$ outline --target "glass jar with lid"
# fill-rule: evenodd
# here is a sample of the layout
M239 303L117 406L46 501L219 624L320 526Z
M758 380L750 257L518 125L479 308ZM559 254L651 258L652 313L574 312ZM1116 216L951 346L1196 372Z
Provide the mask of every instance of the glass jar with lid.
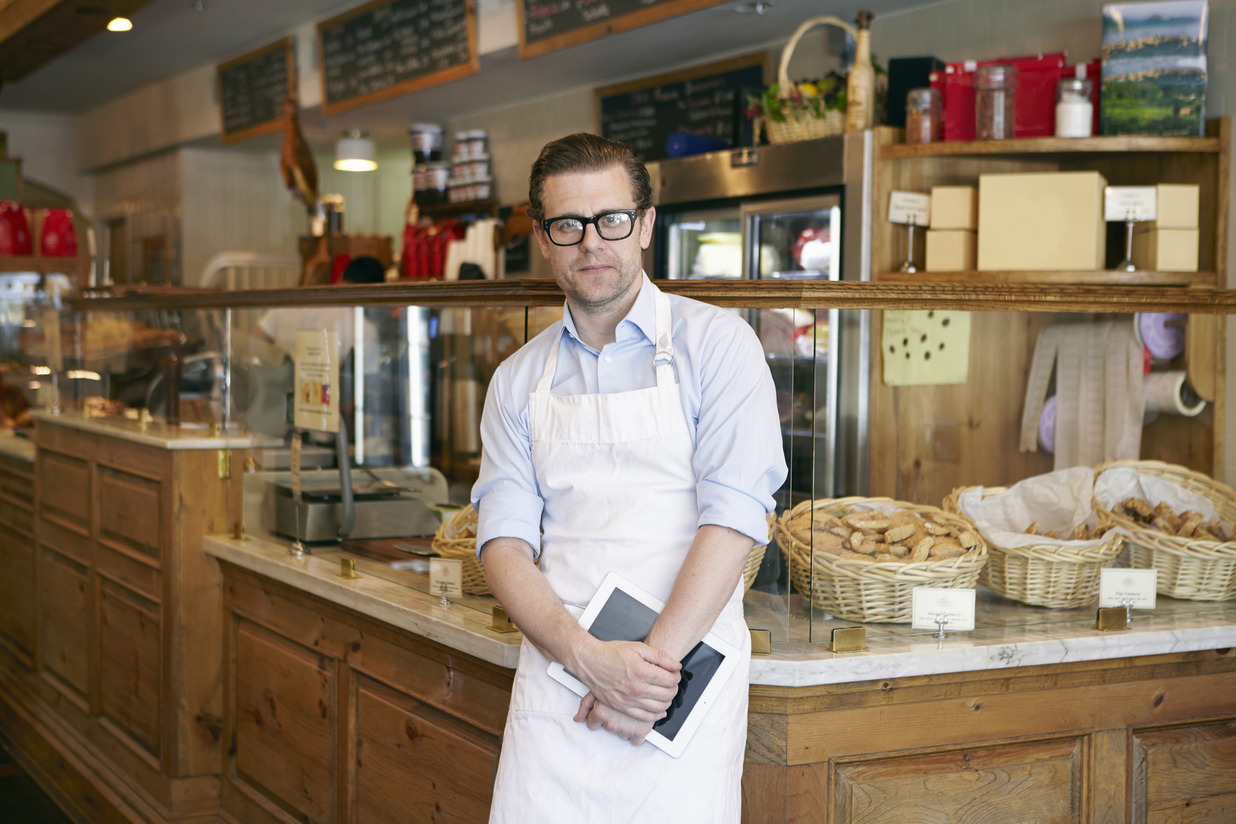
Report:
M1055 136L1060 137L1088 137L1092 135L1093 127L1092 81L1083 77L1063 78L1058 82L1056 92L1055 123Z
M940 129L942 117L942 99L938 90L931 88L917 88L908 91L906 101L906 143L913 144L937 142L940 138Z
M975 123L977 140L1013 138L1014 130L1015 95L1019 80L1019 70L1013 65L996 64L979 68L974 75L975 101Z

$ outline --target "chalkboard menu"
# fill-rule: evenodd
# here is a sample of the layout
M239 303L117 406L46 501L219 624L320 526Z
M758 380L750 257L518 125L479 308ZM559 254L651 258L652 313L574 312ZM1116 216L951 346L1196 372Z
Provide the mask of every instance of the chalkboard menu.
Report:
M742 145L750 139L750 125L745 116L747 94L757 95L763 87L763 55L754 56L705 66L694 70L650 78L623 85L599 89L600 131L603 136L626 143L645 163L670 157L667 145L670 136L680 132L706 139L720 148Z
M519 26L519 55L526 58L655 22L717 4L724 0L518 0Z
M270 45L219 65L217 69L219 84L223 142L229 143L276 131L282 127L284 100L294 94L294 52L292 38L285 38Z
M477 50L474 0L377 0L318 24L323 90L323 111L329 115L470 75L479 69Z

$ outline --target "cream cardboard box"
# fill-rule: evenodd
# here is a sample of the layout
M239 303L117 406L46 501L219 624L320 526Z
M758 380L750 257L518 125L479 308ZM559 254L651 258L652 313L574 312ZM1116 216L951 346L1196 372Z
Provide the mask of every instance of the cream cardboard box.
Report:
M1048 172L979 175L977 270L1028 270L1091 271L1105 269L1104 176L1094 171Z
M1138 229L1154 228L1165 229L1195 229L1199 227L1199 187L1194 184L1158 184L1156 188L1156 220L1138 224Z
M1133 236L1132 253L1133 262L1140 269L1163 272L1197 272L1199 267L1199 230L1195 228L1139 228L1147 224L1138 224Z
M977 226L977 189L972 186L932 186L931 191L931 202L929 223L930 229L956 229L975 230Z
M977 247L977 232L961 229L929 229L926 234L925 271L972 271L975 267Z

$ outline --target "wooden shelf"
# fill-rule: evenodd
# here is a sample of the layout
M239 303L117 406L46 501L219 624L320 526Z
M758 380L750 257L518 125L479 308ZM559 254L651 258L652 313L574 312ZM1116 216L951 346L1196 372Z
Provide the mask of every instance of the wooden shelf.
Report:
M1108 136L1085 138L1058 138L1052 137L973 141L952 141L923 144L893 144L880 147L879 160L886 160L958 156L1003 156L1049 154L1053 155L1119 153L1218 153L1221 149L1221 138L1217 136L1197 137Z
M947 309L977 311L1068 312L1132 312L1153 311L1210 314L1236 314L1236 290L1133 285L1114 290L1107 284L1060 284L1046 290L1041 283L947 282L918 276L915 282L682 280L657 280L664 291L731 308L880 309ZM373 305L411 305L431 307L507 307L561 306L564 297L554 281L528 279L487 281L414 281L367 285L346 285L231 291L173 288L128 289L121 294L76 298L68 302L77 311L250 308L274 306Z
M923 282L980 285L1014 285L1035 284L1041 287L1064 285L1158 286L1168 288L1186 286L1210 288L1217 282L1217 272L1177 272L1096 270L1091 271L938 271L907 273L898 271L882 272L876 275L876 281L887 283L919 283Z

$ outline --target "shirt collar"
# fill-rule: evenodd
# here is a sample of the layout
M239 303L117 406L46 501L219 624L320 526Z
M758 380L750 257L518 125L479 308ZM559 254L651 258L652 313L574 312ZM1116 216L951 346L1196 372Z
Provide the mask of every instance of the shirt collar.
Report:
M647 340L655 343L655 296L650 280L645 272L641 271L641 288L634 303L628 313L618 325L616 338L620 340L624 338L624 328L633 327L643 333ZM569 306L564 303L563 323L568 334L581 343Z

